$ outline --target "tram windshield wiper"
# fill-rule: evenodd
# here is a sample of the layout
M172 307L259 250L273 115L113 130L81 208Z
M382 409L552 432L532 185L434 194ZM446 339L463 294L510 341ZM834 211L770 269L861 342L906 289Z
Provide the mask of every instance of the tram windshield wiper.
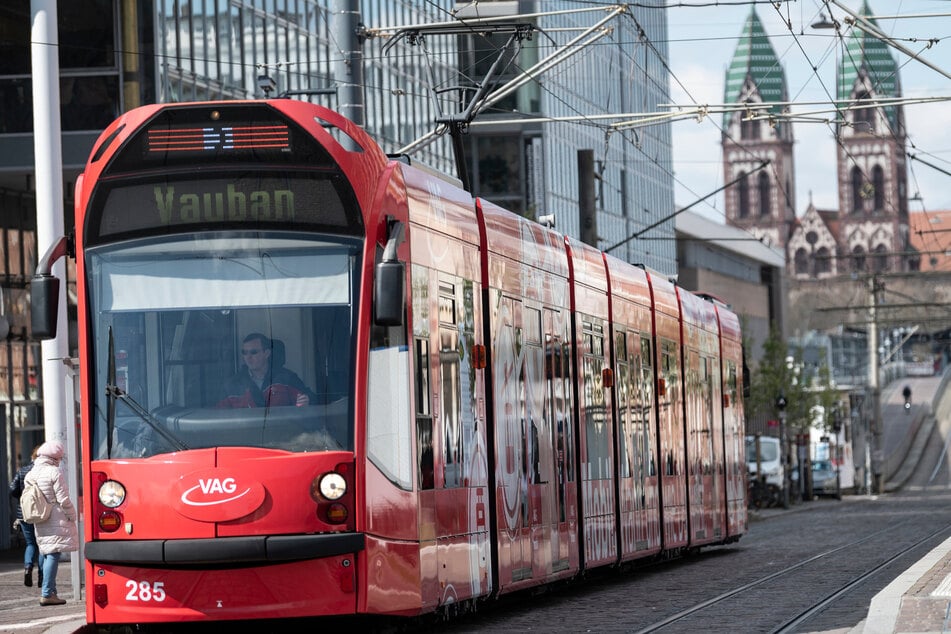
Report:
M143 421L170 444L178 450L189 450L190 448L187 444L169 431L147 410L126 392L113 383L106 386L106 392L113 406L116 400L123 402Z
M171 445L178 450L186 450L190 449L188 445L169 431L147 410L126 392L116 385L116 374L114 350L114 340L112 328L110 326L108 340L108 352L109 356L106 392L108 398L107 419L107 456L111 458L112 448L112 437L115 424L115 404L117 400L123 402L135 414Z

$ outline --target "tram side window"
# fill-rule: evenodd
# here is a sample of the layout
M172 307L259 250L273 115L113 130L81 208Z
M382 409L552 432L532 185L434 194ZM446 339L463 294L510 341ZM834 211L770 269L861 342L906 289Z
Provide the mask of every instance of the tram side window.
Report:
M610 434L607 424L605 398L601 375L603 363L604 345L604 333L602 324L583 321L583 336L585 344L585 352L583 356L583 378L584 382L583 407L585 419L584 424L586 435L588 474L590 479L604 479L610 477Z
M415 397L417 414L416 419L417 427L418 477L420 489L434 489L434 483L433 423L430 398L430 366L429 341L424 339L417 339L415 348L416 376Z
M676 425L678 418L676 414L679 403L676 394L678 387L679 376L677 370L677 346L673 341L663 340L661 346L660 372L665 381L666 391L661 407L666 410L664 418L666 428L665 433L667 444L666 450L664 475L671 476L681 472L680 466L674 456L674 446L682 446L682 432Z
M439 332L439 359L441 390L442 447L443 451L444 488L452 488L461 486L463 473L462 455L461 395L459 338L456 325L457 313L454 285L441 282L438 302L440 327Z
M732 361L727 361L727 392L729 396L729 401L730 407L735 407L737 402L737 371L736 364Z
M630 444L631 434L631 397L634 390L630 386L632 375L629 365L627 350L627 332L617 332L615 336L615 352L617 376L616 387L617 410L619 419L618 464L620 477L625 478L631 477L634 469L632 448Z
M567 343L565 313L545 308L544 312L545 318L545 358L548 396L551 413L551 426L550 433L554 435L553 444L553 467L557 484L557 505L559 522L565 522L567 517L568 482L575 481L574 462L574 437L572 433L571 404L569 364L572 351Z
M713 390L711 381L712 377L709 370L710 366L710 358L701 355L699 359L699 378L698 385L700 394L701 422L700 436L706 450L700 454L702 458L700 467L702 475L710 475L713 469L712 460L713 449L712 445L714 426L712 403Z
M653 445L650 432L653 419L652 412L652 405L654 401L653 392L653 378L654 372L651 339L645 335L641 337L640 361L639 410L641 414L639 418L639 424L641 428L642 449L648 468L648 476L656 476L657 469Z
M524 305L522 337L524 357L523 373L527 371L528 375L522 385L525 391L522 405L525 412L524 418L527 426L527 436L525 440L528 455L526 461L527 473L530 483L535 484L543 482L541 466L542 458L542 448L540 444L540 430L545 425L544 416L545 386L542 379L544 363L544 353L541 342L541 311Z

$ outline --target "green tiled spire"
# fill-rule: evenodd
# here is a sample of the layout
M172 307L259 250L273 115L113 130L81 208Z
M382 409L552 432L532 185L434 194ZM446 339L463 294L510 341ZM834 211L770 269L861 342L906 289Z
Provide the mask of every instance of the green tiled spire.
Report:
M787 93L784 72L764 30L754 7L743 28L737 47L726 75L724 103L731 104L743 101L742 89L748 76L757 87L761 99L765 102L774 102L785 101ZM724 114L724 128L728 125L732 114ZM779 114L783 108L777 106L769 110L774 113Z
M851 99L854 85L862 68L868 74L872 89L873 97L901 97L898 67L891 55L887 44L857 28L853 27L853 31L847 42L840 66L838 70L837 99L841 101ZM886 106L883 110L893 130L897 125L897 110L895 106ZM876 20L871 17L871 10L865 0L859 12L878 28Z

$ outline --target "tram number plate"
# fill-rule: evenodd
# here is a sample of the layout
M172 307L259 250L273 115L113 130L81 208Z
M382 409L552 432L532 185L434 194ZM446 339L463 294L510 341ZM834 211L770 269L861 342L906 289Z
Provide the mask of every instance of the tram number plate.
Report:
M164 582L159 581L155 582L128 580L125 585L128 590L125 599L131 602L163 602L167 596L164 587Z

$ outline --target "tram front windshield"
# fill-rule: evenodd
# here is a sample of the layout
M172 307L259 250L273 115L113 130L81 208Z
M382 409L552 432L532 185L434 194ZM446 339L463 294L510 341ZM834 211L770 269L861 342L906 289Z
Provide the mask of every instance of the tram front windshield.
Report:
M92 324L91 355L92 441L94 458L142 458L170 452L221 446L263 447L294 452L352 449L354 302L359 244L352 238L307 239L285 233L220 233L135 240L88 250L86 260Z

